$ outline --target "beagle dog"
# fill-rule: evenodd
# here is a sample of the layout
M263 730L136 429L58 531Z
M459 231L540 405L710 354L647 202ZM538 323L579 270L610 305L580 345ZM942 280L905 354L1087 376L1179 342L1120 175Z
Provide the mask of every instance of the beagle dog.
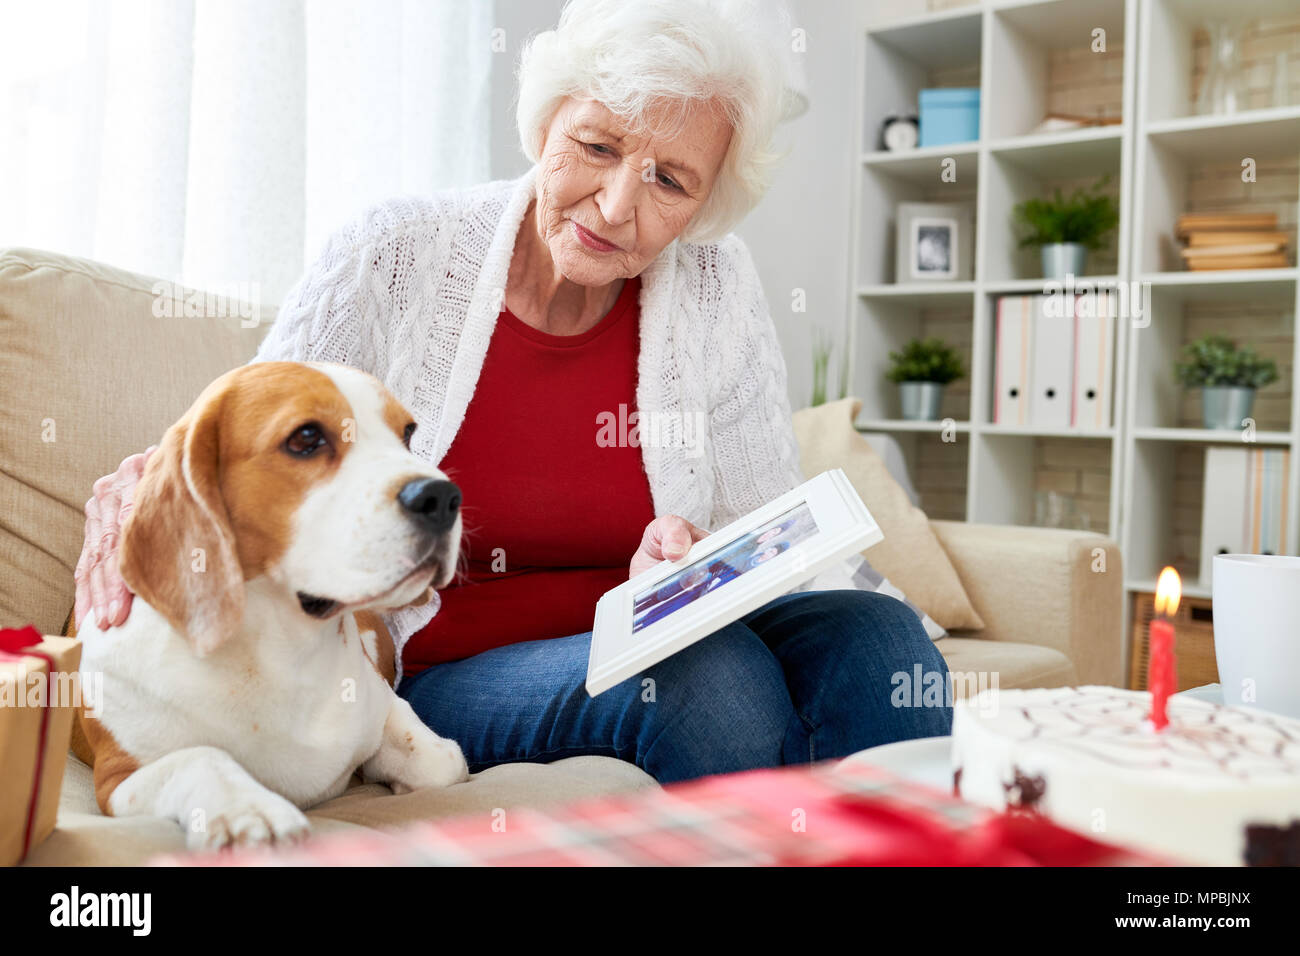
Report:
M393 644L376 611L424 603L454 575L461 532L459 489L409 448L415 420L376 378L358 369L332 363L264 362L235 368L209 385L149 458L121 535L120 574L136 598L123 625L99 632L90 611L83 622L82 678L102 672L102 698L80 714L73 750L93 768L97 802L106 815L158 815L178 821L192 849L297 840L310 829L302 809L341 794L358 767L364 780L387 783L397 793L467 780L467 764L458 745L432 732L393 690Z

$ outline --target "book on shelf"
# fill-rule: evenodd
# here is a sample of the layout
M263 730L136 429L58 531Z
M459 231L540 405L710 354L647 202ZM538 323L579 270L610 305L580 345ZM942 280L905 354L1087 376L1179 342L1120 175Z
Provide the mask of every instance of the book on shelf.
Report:
M1224 246L1258 243L1272 243L1284 248L1288 243L1289 238L1287 233L1278 231L1250 230L1194 230L1186 234L1187 244L1192 248Z
M995 356L995 395L993 420L995 424L1025 426L1029 421L1029 376L1032 323L1032 308L1041 296L1001 296L997 301Z
M1118 313L1117 291L1111 289L1098 291L1095 314L1090 314L1087 297L1080 295L1076 299L1073 359L1073 375L1074 391L1071 412L1071 427L1088 429L1104 429L1110 426L1112 411L1112 373L1114 361L1116 317Z
M1212 587L1213 556L1223 553L1271 554L1294 554L1293 544L1288 539L1288 509L1293 507L1288 498L1289 449L1251 449L1209 445L1205 450L1205 459L1201 531L1200 582L1203 587Z
M1191 247L1182 249L1181 254L1184 259L1190 260L1207 257L1218 257L1260 255L1268 254L1280 251L1284 247L1282 243L1272 242L1256 242L1217 246Z
M1277 217L1275 213L1197 213L1180 215L1176 224L1176 234L1182 238L1193 232L1228 231L1275 231L1277 227Z
M1071 405L1073 394L1073 306L1067 315L1054 314L1054 310L1048 308L1049 296L1038 295L1031 310L1032 317L1029 381L1030 390L1029 423L1034 428L1062 429L1071 427Z
M1290 263L1286 251L1289 240L1288 234L1277 230L1277 216L1272 213L1255 213L1243 214L1220 213L1216 214L1186 214L1178 218L1175 232L1185 243L1179 254L1190 271L1242 269L1286 268Z
M996 312L995 373L993 420L994 424L1051 429L1104 429L1111 425L1114 357L1115 303L1111 289L1097 293L1072 295L1063 306L1051 295L1009 295L998 298Z
M1285 268L1290 264L1285 253L1278 252L1262 255L1218 256L1199 257L1187 260L1188 268L1192 271L1207 271L1233 269Z

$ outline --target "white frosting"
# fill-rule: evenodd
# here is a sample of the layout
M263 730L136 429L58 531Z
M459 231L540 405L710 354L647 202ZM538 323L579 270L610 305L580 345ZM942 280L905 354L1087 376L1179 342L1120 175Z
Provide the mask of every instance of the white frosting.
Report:
M1246 708L1229 708L1177 696L1168 702L1169 725L1158 734L1149 721L1150 694L1107 687L1026 690L989 690L955 705L953 729L953 767L960 770L959 791L963 798L1000 810L1021 800L1017 773L1029 792L1042 789L1033 807L1060 824L1105 841L1142 847L1192 862L1222 865L1241 864L1247 824L1285 825L1300 817L1300 720Z

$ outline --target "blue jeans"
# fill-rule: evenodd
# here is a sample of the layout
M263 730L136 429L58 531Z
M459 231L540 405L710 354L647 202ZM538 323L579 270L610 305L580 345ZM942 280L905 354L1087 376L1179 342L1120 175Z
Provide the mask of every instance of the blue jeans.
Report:
M920 694L894 692L904 679L912 683L918 665L929 682L936 671L947 688L948 668L915 614L897 599L870 591L837 590L784 595L592 699L585 688L591 633L501 646L463 660L435 665L399 683L398 692L430 728L462 745L471 772L514 761L546 762L575 755L609 755L634 763L663 784L718 773L830 759L892 741L949 734L952 720L949 703L919 707Z

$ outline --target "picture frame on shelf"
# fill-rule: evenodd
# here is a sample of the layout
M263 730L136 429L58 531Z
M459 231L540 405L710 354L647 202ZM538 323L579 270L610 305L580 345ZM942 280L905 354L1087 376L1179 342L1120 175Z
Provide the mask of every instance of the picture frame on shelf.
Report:
M898 204L896 211L896 257L895 280L896 284L970 280L972 276L973 217L970 203L924 203L904 202Z

